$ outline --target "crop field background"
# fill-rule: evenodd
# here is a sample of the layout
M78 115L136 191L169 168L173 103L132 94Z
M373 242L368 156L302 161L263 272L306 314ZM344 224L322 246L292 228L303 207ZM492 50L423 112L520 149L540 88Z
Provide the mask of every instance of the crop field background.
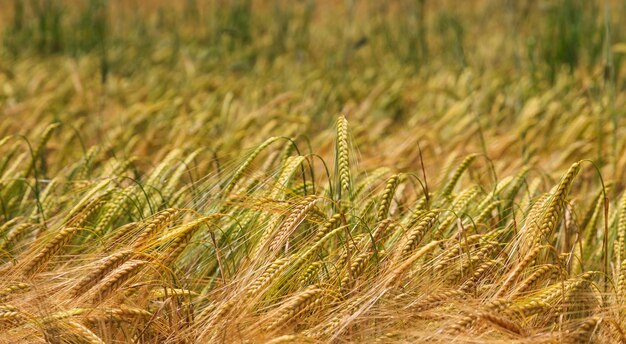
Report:
M626 343L626 55L626 3L622 1L544 0L253 1L249 0L5 0L0 3L0 343Z

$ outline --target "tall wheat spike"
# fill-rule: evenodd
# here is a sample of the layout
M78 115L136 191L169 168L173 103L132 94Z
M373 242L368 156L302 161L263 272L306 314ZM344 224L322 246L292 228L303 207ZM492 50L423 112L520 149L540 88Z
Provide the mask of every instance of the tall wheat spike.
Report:
M350 191L350 170L349 159L348 136L348 122L344 115L338 117L337 122L337 162L339 173L340 191L347 193Z

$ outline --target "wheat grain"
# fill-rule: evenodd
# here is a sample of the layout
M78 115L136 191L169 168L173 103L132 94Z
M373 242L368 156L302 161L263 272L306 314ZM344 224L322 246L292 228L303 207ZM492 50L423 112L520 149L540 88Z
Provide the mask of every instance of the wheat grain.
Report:
M270 331L274 330L280 326L284 326L287 321L293 318L293 317L309 308L313 307L320 298L322 296L323 290L317 286L313 285L292 297L290 301L285 304L274 318L270 324L266 326L266 331Z
M96 286L94 291L95 297L93 301L102 300L118 288L131 277L139 272L148 262L134 259L126 262L112 272Z
M383 221L387 216L392 199L400 181L400 175L393 175L388 181L383 192L378 209L377 214L377 222Z
M432 227L434 224L437 217L436 213L431 211L424 214L421 218L419 223L409 231L406 241L401 251L401 255L405 257L409 256L414 249L419 245L423 238Z
M116 253L102 259L97 263L95 269L93 270L83 278L72 288L71 292L74 296L78 296L104 278L107 274L121 265L131 256L131 251L126 250Z
M94 333L86 327L83 325L74 321L69 321L68 324L74 331L77 331L75 333L79 334L81 338L82 339L88 343L93 344L104 344L105 342L101 339Z
M70 227L68 228L64 228L56 235L32 258L27 262L23 269L25 275L30 275L36 272L41 267L47 263L53 256L65 246L80 229L76 227Z
M348 193L350 190L350 170L349 161L348 138L348 123L345 116L339 116L337 120L337 161L339 173L339 189L343 192Z
M274 251L281 247L288 238L295 230L298 225L303 221L307 214L315 205L318 200L315 196L307 196L299 203L277 230L274 235L274 237L269 246L270 250Z
M474 160L475 160L478 155L472 154L466 157L457 168L448 181L442 189L441 194L440 192L441 197L448 197L451 195L454 188L463 174Z
M131 250L136 251L140 251L143 246L147 244L150 239L155 233L168 225L180 212L178 209L167 209L158 213L155 218L150 221L135 241L131 249Z

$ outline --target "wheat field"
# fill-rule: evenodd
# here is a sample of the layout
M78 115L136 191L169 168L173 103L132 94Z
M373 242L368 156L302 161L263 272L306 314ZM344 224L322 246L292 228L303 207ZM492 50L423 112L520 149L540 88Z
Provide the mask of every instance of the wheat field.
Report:
M189 0L185 2L101 0L8 0L0 4L0 328L1 343L626 343L626 71L620 66L626 51L626 6L619 1L547 0L528 1L313 1Z

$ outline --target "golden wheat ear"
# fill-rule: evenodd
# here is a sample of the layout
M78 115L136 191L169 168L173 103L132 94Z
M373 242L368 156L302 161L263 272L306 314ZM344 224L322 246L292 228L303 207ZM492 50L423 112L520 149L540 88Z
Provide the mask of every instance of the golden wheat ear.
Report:
M348 122L344 115L338 117L337 122L337 133L336 158L338 170L339 182L339 191L349 197L349 193L351 188L350 168L349 159L348 134Z

